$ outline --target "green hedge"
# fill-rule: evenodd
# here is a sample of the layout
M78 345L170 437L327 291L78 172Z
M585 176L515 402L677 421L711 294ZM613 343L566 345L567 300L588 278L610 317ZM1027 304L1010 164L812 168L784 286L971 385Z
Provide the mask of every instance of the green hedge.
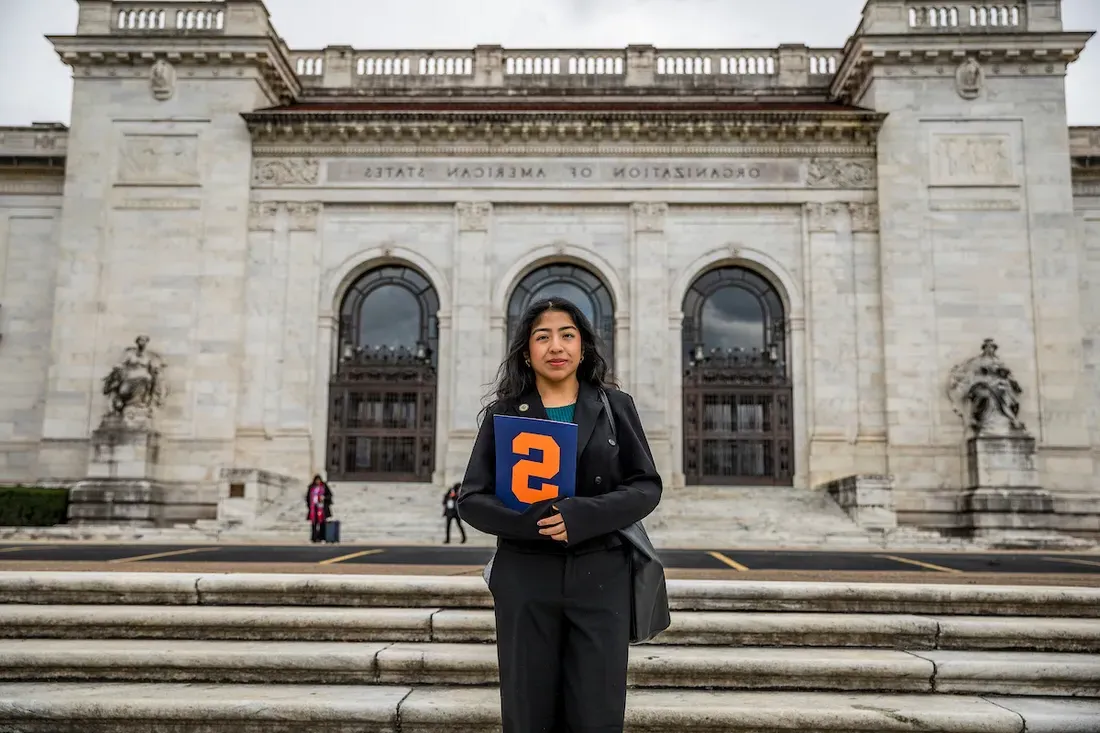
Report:
M68 498L69 492L67 488L41 488L18 486L0 486L0 526L50 526L65 523L67 519Z

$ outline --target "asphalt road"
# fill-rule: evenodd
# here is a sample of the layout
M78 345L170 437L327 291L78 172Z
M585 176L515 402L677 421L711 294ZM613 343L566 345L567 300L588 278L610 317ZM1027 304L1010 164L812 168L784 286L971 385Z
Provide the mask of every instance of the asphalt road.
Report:
M172 563L238 565L243 572L251 565L294 564L337 565L483 566L488 560L492 549L480 547L446 546L296 545L175 545L80 543L0 543L0 562L9 568L23 562L104 563L128 567ZM730 549L702 550L668 550L659 551L668 569L756 571L796 571L894 573L900 572L958 574L987 573L1100 575L1100 554L1047 552L938 552L746 550Z

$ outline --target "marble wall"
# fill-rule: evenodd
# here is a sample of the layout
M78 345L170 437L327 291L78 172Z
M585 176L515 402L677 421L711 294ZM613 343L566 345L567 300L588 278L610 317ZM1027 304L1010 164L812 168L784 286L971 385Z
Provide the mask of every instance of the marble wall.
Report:
M27 195L4 192L0 185L0 482L33 482L37 477L37 463L49 366L49 346L52 327L55 281L58 264L58 231L61 203L60 195Z
M1082 265L1072 201L1063 83L1065 64L1022 66L985 72L982 89L972 98L960 94L952 66L893 66L878 67L860 103L890 114L880 134L878 160L886 402L889 472L897 477L899 514L914 522L939 523L957 510L958 488L965 481L964 426L945 395L946 379L951 367L978 352L982 338L992 337L1023 387L1022 417L1037 438L1044 486L1055 491L1096 491L1087 411L1080 408L1093 398L1084 374L1079 276Z

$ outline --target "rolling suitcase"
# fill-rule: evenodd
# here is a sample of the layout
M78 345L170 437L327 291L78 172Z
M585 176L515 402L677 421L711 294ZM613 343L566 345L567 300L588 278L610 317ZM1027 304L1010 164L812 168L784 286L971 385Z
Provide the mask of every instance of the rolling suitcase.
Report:
M331 543L335 544L340 542L340 520L329 520L325 523L324 540L327 543Z

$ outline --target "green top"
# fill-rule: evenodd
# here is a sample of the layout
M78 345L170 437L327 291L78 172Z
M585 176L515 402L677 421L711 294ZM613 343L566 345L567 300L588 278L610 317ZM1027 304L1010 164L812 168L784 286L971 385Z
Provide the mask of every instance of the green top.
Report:
M552 421L572 423L574 421L575 403L566 406L558 407L545 407L548 418Z

